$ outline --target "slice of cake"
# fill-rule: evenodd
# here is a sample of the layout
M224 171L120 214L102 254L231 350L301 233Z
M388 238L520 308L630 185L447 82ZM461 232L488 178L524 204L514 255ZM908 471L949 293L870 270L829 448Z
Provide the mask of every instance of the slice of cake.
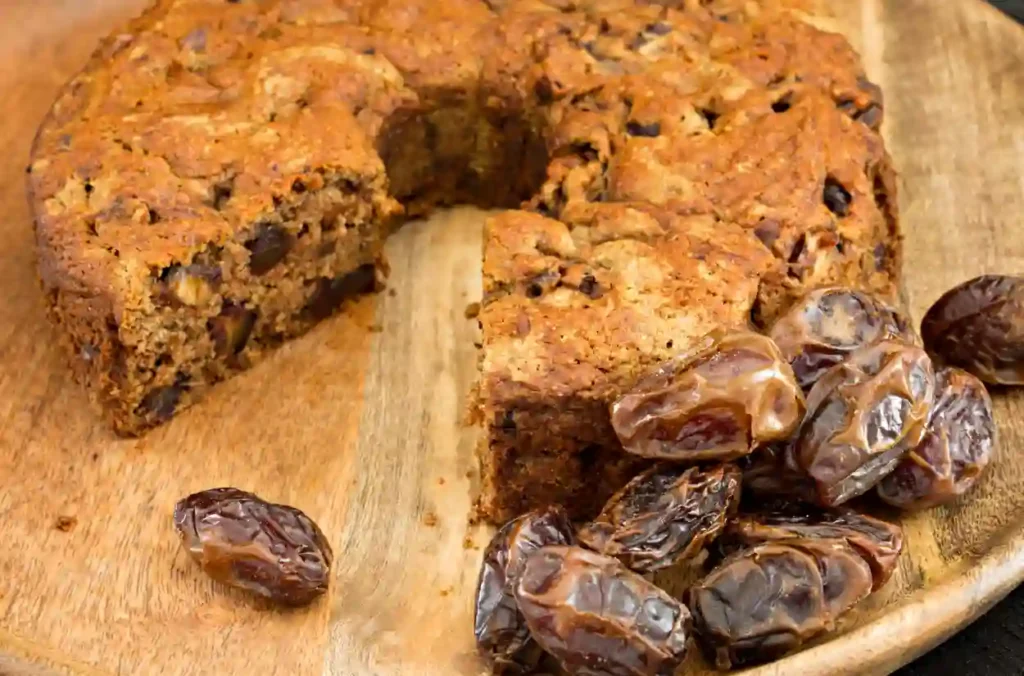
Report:
M481 511L499 522L543 503L563 503L575 517L592 514L645 463L623 451L609 422L608 405L644 371L717 327L746 327L761 277L774 261L755 236L734 224L706 216L681 216L646 206L610 205L583 206L565 223L533 214L511 211L488 222L484 258L484 301L479 318L484 331L477 415L487 431L479 447L483 487Z
M32 164L32 190L42 198L36 214L40 269L52 318L59 327L76 371L120 433L135 433L167 419L201 395L204 389L330 314L345 298L374 289L381 271L381 247L398 204L388 196L383 165L345 109L260 123L228 114L140 114L131 118L97 119L61 127L62 133L43 132L36 144L40 158ZM55 116L78 103L74 88L54 109ZM335 125L337 132L326 136L320 131L325 124Z

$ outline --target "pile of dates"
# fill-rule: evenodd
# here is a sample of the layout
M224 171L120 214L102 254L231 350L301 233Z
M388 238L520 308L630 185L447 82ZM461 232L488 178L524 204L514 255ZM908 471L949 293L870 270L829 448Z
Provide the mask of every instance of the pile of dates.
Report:
M948 292L929 310L922 325L923 342L899 312L862 291L836 287L817 289L791 307L765 334L743 331L713 333L645 376L611 405L611 422L625 452L652 459L651 465L614 495L591 522L574 525L558 505L525 514L502 526L485 551L475 602L475 633L478 647L497 673L527 673L554 662L568 673L658 676L674 674L683 662L691 633L711 663L722 670L770 661L835 628L838 619L890 578L904 543L900 526L864 513L864 495L902 509L920 509L951 503L973 486L991 459L996 429L986 384L1024 384L1024 278L991 276L972 280ZM652 572L679 566L705 567L704 578L675 597L652 582Z

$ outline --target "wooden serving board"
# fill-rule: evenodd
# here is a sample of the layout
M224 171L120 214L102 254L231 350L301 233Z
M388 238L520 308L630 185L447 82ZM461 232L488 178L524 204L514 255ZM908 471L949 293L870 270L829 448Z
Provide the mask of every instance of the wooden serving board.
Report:
M61 83L80 66L100 35L142 6L144 0L0 0L0 253L0 644L0 674L470 674L483 672L471 645L471 594L488 529L466 525L475 490L474 430L462 425L462 413L475 373L475 323L463 317L465 305L479 298L480 211L458 209L406 227L389 244L392 288L281 350L256 369L216 389L206 401L140 441L117 440L89 409L84 393L70 381L44 317L35 272L23 174L32 134ZM916 319L946 287L983 272L1024 272L1024 30L978 0L835 0L839 27L854 40L888 99L886 133L902 177L901 204L907 241L906 292ZM753 674L883 674L915 657L977 616L1024 578L1024 391L996 394L1001 439L996 460L984 481L962 504L906 519L907 545L897 576L835 635L805 651ZM284 612L211 582L183 555L171 524L172 504L190 491L231 484L301 508L318 521L334 546L336 561L331 593L308 609ZM692 673L704 672L694 656Z

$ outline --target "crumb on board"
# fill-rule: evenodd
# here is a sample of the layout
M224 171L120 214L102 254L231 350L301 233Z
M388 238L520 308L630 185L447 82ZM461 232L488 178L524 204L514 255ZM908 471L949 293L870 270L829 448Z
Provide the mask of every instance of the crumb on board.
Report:
M449 587L442 588L439 593L440 593L440 596L445 597L449 595L454 591L453 587L449 586Z
M481 307L480 302L474 302L469 304L465 307L464 314L465 318L470 319L476 318L479 314Z
M463 541L463 548L466 550L473 550L477 549L475 542L471 536L467 535Z
M77 518L73 516L62 515L57 517L54 526L56 529L62 532L71 532L77 524Z
M468 480L474 476L474 471L470 469L465 472L465 476Z
M393 297L397 296L397 291L393 288L389 288L387 292L389 297Z
M439 485L443 485L445 484L445 480L443 477L439 477L437 481L437 482Z
M433 511L428 511L423 518L423 522L426 526L431 527L435 527L438 523L438 517Z
M472 527L481 524L484 516L481 513L481 508L478 501L474 503L474 504L467 519L467 525Z
M374 333L379 333L383 332L383 326L380 324L371 324L369 327L369 332Z

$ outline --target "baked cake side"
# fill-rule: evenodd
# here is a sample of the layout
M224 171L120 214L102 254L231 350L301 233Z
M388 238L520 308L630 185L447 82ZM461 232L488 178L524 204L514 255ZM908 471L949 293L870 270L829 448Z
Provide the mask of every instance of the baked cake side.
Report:
M381 272L381 249L394 206L385 189L383 169L358 141L340 133L332 138L366 159L341 165L315 151L312 142L259 157L251 144L249 160L267 170L258 178L253 170L235 177L219 175L212 181L188 178L153 150L144 160L119 162L115 152L105 153L95 169L65 180L46 203L37 227L42 275L53 319L64 328L82 375L91 381L119 431L131 433L167 419L212 383L258 359L262 353L329 315L344 298L373 289ZM218 139L218 121L192 119L183 130L173 120L160 120L167 142L188 143L183 134L207 134ZM145 140L118 124L125 137L123 155L145 154ZM76 143L110 143L75 131ZM46 190L45 177L54 175L38 168L37 190ZM49 167L60 172L62 156L51 156ZM284 160L293 152L300 163Z

